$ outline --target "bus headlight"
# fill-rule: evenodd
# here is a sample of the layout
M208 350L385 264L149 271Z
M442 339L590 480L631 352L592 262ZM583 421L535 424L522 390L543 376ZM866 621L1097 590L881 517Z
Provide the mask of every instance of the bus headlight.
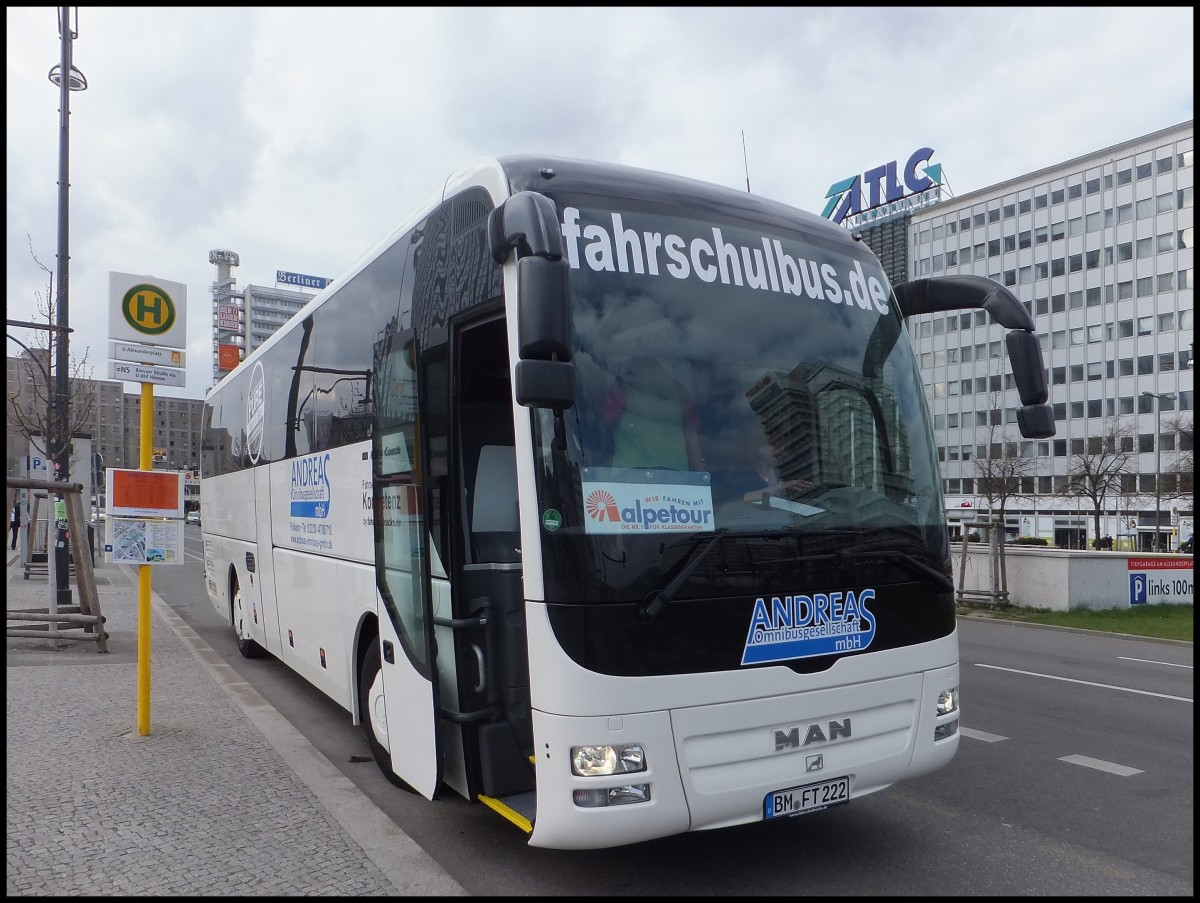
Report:
M583 808L599 808L641 802L650 800L650 788L648 784L636 784L590 790L577 789L573 791L573 801L576 806Z
M942 691L939 695L936 706L936 715L940 718L958 713L959 704L959 694L958 687L953 687ZM955 718L935 725L934 738L935 742L949 738L957 732L959 719Z
M573 747L571 751L571 762L573 774L580 776L607 776L617 774L642 772L646 770L644 748L639 744L621 744L615 746L609 745Z
M959 700L959 692L957 687L944 690L939 694L936 709L936 715L942 716L954 713L958 710Z

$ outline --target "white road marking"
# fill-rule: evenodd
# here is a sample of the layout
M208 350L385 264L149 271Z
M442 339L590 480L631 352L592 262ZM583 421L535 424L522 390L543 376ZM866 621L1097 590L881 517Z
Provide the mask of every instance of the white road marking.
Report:
M1104 684L1053 675L1008 668L980 663L975 663L977 667L1042 678L1119 691L1190 703L1194 702L1192 698L1183 697L1131 688Z
M1194 669L1192 665L1183 664L1153 660L1149 660L1129 657L1119 656L1117 660L1122 660L1143 663L1184 668L1189 670Z
M1142 770L1080 755L1069 755L1071 756L1060 757L1059 761L1091 768L1124 777L1142 773Z
M960 733L964 736L974 739L990 743L1003 741L1010 738L985 732L971 729L960 726Z

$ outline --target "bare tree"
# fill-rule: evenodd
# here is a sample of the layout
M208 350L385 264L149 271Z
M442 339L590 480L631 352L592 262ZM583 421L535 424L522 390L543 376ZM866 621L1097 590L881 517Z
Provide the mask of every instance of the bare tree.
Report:
M1174 446L1170 461L1165 470L1164 476L1169 474L1173 479L1164 482L1163 488L1164 494L1174 499L1191 499L1194 491L1194 457L1193 418L1191 414L1180 413L1163 422L1163 435L1173 435ZM1160 435L1156 441L1161 441Z
M988 423L982 428L984 444L977 444L974 460L976 493L987 500L990 512L998 516L1002 530L1005 522L1005 513L1010 501L1015 497L1033 495L1032 481L1040 467L1032 441L1015 439L1002 422L1004 409L999 389L991 391L988 410L984 413Z
M1133 450L1134 431L1132 426L1123 424L1118 417L1110 417L1105 420L1102 434L1083 439L1083 451L1070 456L1065 484L1061 492L1063 496L1085 499L1090 503L1095 525L1096 547L1100 548L1102 516L1106 499L1125 494L1126 475L1136 475L1136 460Z
M38 267L47 275L47 290L33 292L38 317L30 322L45 320L49 328L37 331L32 348L10 335L7 336L26 351L18 359L17 371L7 387L6 427L9 432L39 442L48 461L70 453L72 435L89 429L96 398L89 382L91 373L87 350L80 356L71 355L67 400L68 417L61 427L57 405L55 362L58 342L62 340L54 325L54 279L52 271L38 259L31 246L30 253Z

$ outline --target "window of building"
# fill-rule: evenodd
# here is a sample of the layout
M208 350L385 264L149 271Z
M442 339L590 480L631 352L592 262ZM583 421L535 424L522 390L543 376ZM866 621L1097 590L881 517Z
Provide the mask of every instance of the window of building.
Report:
M1045 209L1048 205L1048 196L1044 194L1034 197L1034 206L1036 210Z
M1139 199L1136 203L1136 219L1148 219L1156 214L1156 202L1154 198Z
M1100 179L1098 178L1086 180L1085 187L1086 193L1089 195L1097 193L1100 191Z
M1133 204L1119 205L1117 211L1117 222L1120 224L1131 222L1133 219Z
M1148 375L1153 373L1153 355L1142 355L1137 357L1137 371L1138 375Z
M1076 184L1068 187L1068 199L1077 199L1082 197L1083 188L1082 184Z
M1086 305L1089 307L1099 306L1101 299L1101 290L1099 286L1088 288L1085 293L1086 301Z
M1002 237L1003 245L1004 252L1011 252L1016 250L1016 235L1007 235Z

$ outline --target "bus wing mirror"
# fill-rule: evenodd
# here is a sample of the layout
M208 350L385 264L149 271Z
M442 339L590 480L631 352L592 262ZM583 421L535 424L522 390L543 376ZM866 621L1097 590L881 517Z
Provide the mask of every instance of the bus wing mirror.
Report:
M1023 437L1034 439L1052 438L1056 433L1056 429L1051 406L1043 403L1023 406L1017 410L1017 420L1019 429Z
M571 314L569 282L569 265L565 259L549 260L539 257L526 257L518 260L517 303L518 329L518 355L520 359L569 361L572 356Z
M562 235L555 205L548 197L532 191L522 191L511 196L489 214L488 233L489 249L495 262L502 264L507 260L511 250L516 249L518 258L533 256L554 260L562 259L563 253Z
M1047 404L1048 392L1040 347L1037 339L1032 332L1015 329L1005 336L1013 376L1022 405L1017 412L1018 427L1024 438L1048 438L1054 436L1056 430L1051 406Z
M522 191L510 197L490 214L488 231L489 249L497 263L504 263L514 249L517 253L517 284L515 306L517 321L517 358L514 387L518 403L525 406L551 408L558 411L573 406L575 386L569 265L563 254L562 238L556 207L548 197L532 191Z
M538 360L518 360L515 367L515 392L517 403L523 406L552 409L559 411L573 406L575 395L575 368L571 362Z
M1048 438L1056 435L1052 408L1047 403L1048 393L1040 345L1035 334L1035 320L1011 291L993 280L976 275L958 275L913 280L894 286L894 294L902 316L976 308L985 310L993 320L1011 331L1005 337L1013 376L1021 401L1017 416L1020 432L1024 438Z

